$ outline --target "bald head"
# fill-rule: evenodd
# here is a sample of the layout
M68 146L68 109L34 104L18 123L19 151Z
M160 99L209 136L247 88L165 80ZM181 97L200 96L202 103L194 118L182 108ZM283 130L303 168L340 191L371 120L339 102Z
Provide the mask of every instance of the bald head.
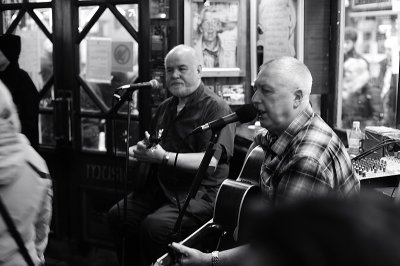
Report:
M266 71L272 72L278 78L290 88L294 89L299 89L303 92L303 96L304 96L308 99L311 92L312 84L312 77L310 72L308 68L301 62L295 58L291 57L282 57L269 61L261 66L259 75Z
M306 66L295 58L289 57L280 57L267 63L262 66L260 71L254 84L255 92L252 98L253 104L259 112L259 119L262 126L267 129L273 134L277 136L283 133L294 119L309 106L309 100L312 84L312 78L310 72Z
M197 57L195 49L187 45L180 44L182 45L178 45L171 49L167 54L165 58L165 65L167 64L167 60L172 56L175 56L185 58L187 59L187 61L195 65L196 66L201 64L198 58Z

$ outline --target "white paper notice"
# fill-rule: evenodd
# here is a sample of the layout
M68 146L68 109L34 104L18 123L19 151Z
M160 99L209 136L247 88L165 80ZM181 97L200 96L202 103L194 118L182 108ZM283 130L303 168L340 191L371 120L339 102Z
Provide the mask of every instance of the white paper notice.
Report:
M91 82L102 83L106 83L110 84L112 76L111 75L111 38L99 38L88 38L87 43L87 57L86 76L86 80Z
M22 69L28 72L40 72L40 54L39 31L18 31L17 35L18 34L21 38L21 53L19 59L19 64Z

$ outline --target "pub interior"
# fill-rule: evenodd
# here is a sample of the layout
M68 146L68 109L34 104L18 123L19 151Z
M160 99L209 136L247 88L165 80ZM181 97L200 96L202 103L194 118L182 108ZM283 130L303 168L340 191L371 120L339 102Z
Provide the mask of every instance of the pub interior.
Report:
M400 257L396 249L400 243L400 191L400 97L399 90L400 3L393 0L0 0L0 200L16 230L11 228L3 211L0 220L0 265L7 265L298 265L397 265Z

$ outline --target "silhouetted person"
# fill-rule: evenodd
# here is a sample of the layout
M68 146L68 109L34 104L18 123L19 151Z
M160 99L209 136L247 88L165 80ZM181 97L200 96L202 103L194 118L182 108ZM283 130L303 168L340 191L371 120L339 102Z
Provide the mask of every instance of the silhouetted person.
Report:
M18 36L10 34L5 34L0 36L0 57L0 78L10 91L17 107L19 118L21 122L21 132L28 138L33 148L38 149L38 117L40 96L34 84L26 71L22 70L19 65L18 61L21 50L21 38Z

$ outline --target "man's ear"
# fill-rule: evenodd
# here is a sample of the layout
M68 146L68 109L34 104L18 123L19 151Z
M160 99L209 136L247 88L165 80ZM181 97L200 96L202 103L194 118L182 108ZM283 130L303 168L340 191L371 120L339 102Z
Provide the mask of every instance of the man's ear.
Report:
M294 102L294 108L296 108L300 105L302 101L304 96L303 91L299 88L297 88L294 92L294 97L295 95Z

